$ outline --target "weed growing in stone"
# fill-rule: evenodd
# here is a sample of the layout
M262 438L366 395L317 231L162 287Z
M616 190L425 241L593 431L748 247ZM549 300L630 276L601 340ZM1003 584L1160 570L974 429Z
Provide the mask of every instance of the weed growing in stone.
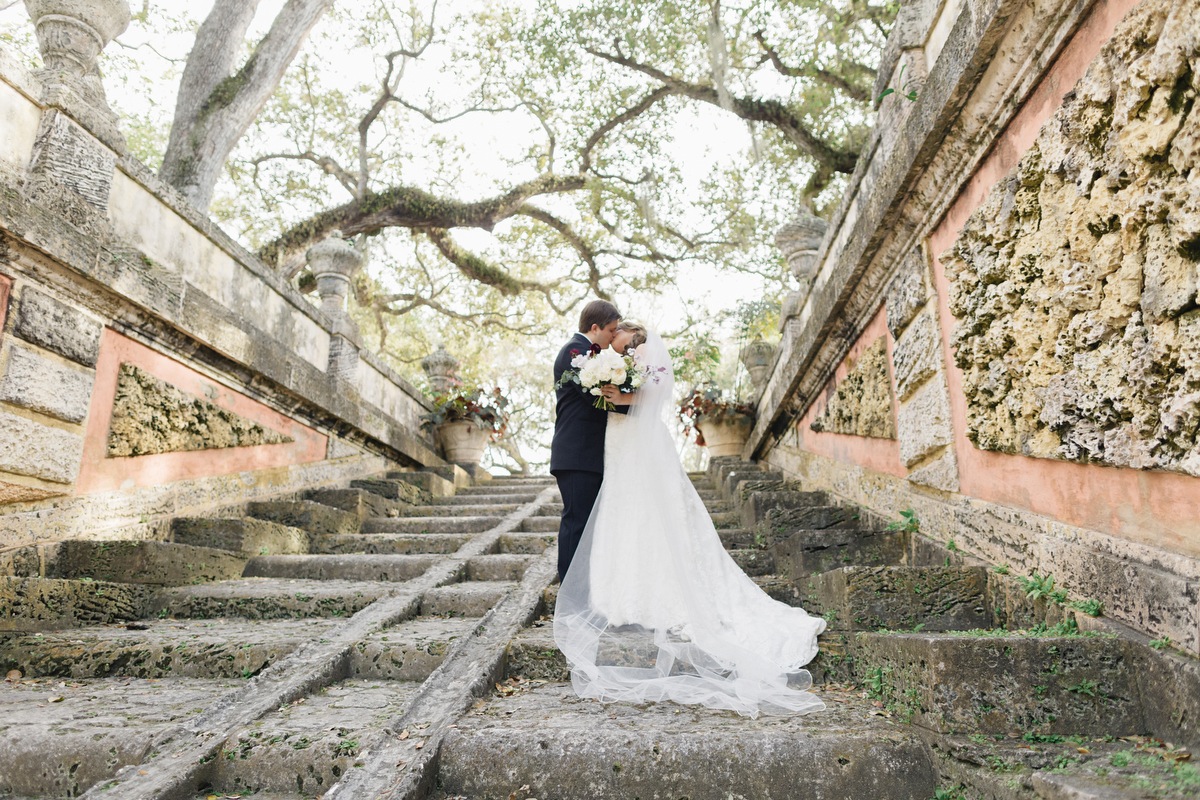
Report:
M1034 571L1029 577L1019 576L1017 581L1027 593L1027 597L1032 600L1044 599L1061 604L1066 602L1067 596L1065 592L1054 588L1055 581L1053 576L1049 574L1043 576Z
M913 533L919 532L919 521L914 510L910 508L899 512L901 519L890 522L886 527L886 530Z
M999 575L1008 575L1010 571L1009 565L1005 564L1001 564L1003 565L998 565L992 568L992 572Z
M935 789L935 793L931 800L966 800L965 792L965 786L961 784L957 786L948 788L940 788Z
M1073 686L1067 687L1067 691L1074 693L1093 697L1097 697L1098 684L1094 681L1084 678L1077 684Z
M1070 602L1069 607L1076 610L1093 617L1098 617L1103 615L1103 603L1097 600L1089 598L1084 600Z
M1167 635L1160 638L1150 641L1148 645L1157 650L1161 650L1171 645L1171 639Z

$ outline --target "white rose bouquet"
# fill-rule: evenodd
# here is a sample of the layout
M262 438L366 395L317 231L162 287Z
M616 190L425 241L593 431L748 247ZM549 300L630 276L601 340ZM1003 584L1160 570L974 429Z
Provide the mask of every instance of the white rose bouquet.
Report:
M570 369L565 370L555 388L571 383L578 384L585 393L595 397L594 407L608 411L615 410L616 406L601 395L605 385L616 385L622 393L634 393L652 373L650 369L638 364L633 355L622 355L611 349L605 349L598 352L593 351L578 353L572 360Z

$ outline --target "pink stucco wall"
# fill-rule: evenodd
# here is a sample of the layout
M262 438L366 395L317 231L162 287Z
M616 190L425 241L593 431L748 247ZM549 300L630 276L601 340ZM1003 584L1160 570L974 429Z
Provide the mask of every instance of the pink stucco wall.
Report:
M327 437L175 360L110 329L105 329L102 336L94 389L86 429L82 465L75 492L81 494L162 484L180 480L236 473L318 461L326 457ZM106 458L107 440L120 364L131 363L187 394L193 395L292 438L290 443L129 457Z
M812 403L797 425L797 444L803 450L845 462L854 463L871 470L901 477L906 473L900 458L898 440L871 438L826 432L814 432L809 425L823 413L830 397L838 385L846 376L863 351L872 345L882 336L886 341L891 389L893 423L896 418L896 390L895 375L891 368L894 343L886 325L886 312L882 305L837 369L818 400Z
M948 282L942 264L934 258L934 271L962 494L1050 516L1066 523L1105 532L1190 555L1200 555L1200 479L1169 473L1114 468L1016 456L979 450L966 438L966 411L962 373L953 362L949 341L955 321L948 310ZM1101 1L1056 61L1055 65L996 143L992 151L929 238L930 253L941 254L954 242L970 214L982 204L989 190L1011 170L1034 141L1042 125L1048 120L1109 38L1120 19L1136 4L1135 0Z

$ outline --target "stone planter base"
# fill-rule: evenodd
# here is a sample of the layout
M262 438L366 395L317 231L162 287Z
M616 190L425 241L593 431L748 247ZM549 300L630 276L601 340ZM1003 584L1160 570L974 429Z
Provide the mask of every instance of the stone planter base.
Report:
M703 436L710 458L725 456L736 456L742 453L750 432L749 420L739 420L735 421L702 421L696 424Z
M437 428L437 436L447 460L457 464L468 465L477 465L481 460L489 440L489 432L467 421L445 422Z

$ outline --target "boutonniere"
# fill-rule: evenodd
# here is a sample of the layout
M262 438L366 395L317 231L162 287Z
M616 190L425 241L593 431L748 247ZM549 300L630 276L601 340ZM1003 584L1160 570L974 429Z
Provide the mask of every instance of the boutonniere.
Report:
M590 348L590 352L594 354L599 354L602 349L598 344L593 343Z

